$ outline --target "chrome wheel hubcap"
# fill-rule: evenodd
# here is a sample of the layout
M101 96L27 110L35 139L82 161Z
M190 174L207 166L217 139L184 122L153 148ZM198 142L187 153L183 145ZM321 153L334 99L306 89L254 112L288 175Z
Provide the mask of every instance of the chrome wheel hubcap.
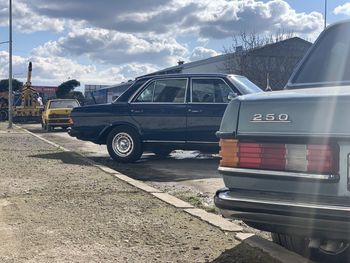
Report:
M114 152L119 156L124 157L128 156L132 152L134 148L134 144L132 139L130 135L126 133L122 132L120 133L118 133L114 138L112 142Z

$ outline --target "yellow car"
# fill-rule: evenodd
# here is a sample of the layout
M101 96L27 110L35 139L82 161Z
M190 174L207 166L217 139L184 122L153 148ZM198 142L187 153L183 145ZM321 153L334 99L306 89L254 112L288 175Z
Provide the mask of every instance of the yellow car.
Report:
M44 130L51 131L56 127L60 127L64 129L71 127L73 123L70 117L71 110L75 107L79 107L80 105L78 101L74 99L53 99L48 101L42 113L42 127Z

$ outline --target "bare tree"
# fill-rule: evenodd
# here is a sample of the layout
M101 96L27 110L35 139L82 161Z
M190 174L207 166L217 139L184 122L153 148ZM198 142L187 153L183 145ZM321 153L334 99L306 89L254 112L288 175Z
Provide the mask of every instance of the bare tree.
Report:
M294 32L287 32L284 30L279 30L275 34L265 35L260 35L254 32L249 32L243 31L237 34L232 37L232 44L228 47L224 47L223 52L226 58L224 64L224 69L226 73L245 75L259 86L264 89L268 86L268 81L272 89L279 89L283 88L291 74L295 66L301 58L308 48L308 44L304 47L300 48L292 46L293 45L283 47L283 52L280 52L277 47L274 48L276 52L271 52L271 50L267 49L268 45L273 44L295 37Z

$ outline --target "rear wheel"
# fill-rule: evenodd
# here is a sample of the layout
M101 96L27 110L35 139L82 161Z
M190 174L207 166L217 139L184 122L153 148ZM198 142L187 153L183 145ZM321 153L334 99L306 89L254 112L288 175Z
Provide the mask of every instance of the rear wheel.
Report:
M43 130L46 130L46 124L44 120L41 120L41 125Z
M274 242L292 251L304 256L309 256L308 249L308 239L304 237L286 235L284 234L275 233L271 233L272 238L273 242Z
M328 262L348 262L349 243L338 241L319 241L317 248L310 248L310 239L306 237L294 236L282 234L275 233L271 233L273 241L278 244L288 249L301 255L312 259L318 261L320 258Z
M0 113L0 121L6 121L8 118L8 112L4 110L1 110Z
M48 124L45 124L45 127L46 131L50 132L54 130L54 127Z
M125 163L130 162L134 162L138 160L141 156L143 152L141 140L139 135L137 131L132 128L125 126L115 127L108 135L107 140L107 148L110 155L116 161Z

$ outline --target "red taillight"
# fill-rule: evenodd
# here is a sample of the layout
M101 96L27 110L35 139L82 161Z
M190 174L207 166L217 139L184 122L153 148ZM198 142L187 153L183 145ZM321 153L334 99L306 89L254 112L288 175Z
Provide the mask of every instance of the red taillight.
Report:
M310 172L323 173L327 173L331 171L338 171L339 156L339 152L335 146L327 145L308 145L308 153L307 157L308 163L308 171Z
M297 144L258 143L248 142L240 142L232 140L220 140L222 159L220 165L224 166L255 169L291 171L327 174L328 173L338 173L338 162L339 150L335 145Z
M284 169L285 165L285 148L283 144L270 144L248 143L238 143L239 150L238 155L239 159L238 166L244 168L279 169Z

